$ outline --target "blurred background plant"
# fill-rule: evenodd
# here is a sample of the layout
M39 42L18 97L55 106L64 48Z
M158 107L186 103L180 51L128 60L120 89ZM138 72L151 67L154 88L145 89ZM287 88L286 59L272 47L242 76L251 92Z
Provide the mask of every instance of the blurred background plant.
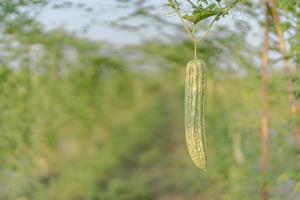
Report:
M0 5L0 136L0 199L7 200L136 200L148 199L175 200L217 200L260 199L260 186L262 178L259 173L260 159L261 77L260 47L261 35L249 35L256 30L260 31L263 18L262 2L245 0L240 2L222 23L217 23L210 34L199 46L199 56L206 61L209 72L206 109L207 127L208 171L204 173L195 167L189 157L185 143L183 116L183 101L185 64L193 57L193 45L184 34L182 29L172 16L163 16L160 8L167 8L162 3L139 0L115 1L115 8L129 10L124 17L111 19L111 27L141 33L149 27L156 27L153 38L126 45L81 37L61 26L47 30L37 16L50 5L55 9L70 9L75 5L72 1L14 0L1 0ZM270 193L270 199L296 200L300 198L299 151L295 148L286 85L287 79L282 70L281 62L282 58L278 53L275 28L271 23L271 62L269 90L270 124L269 168L267 174L267 188ZM295 0L279 0L278 4L290 56L289 63L299 69L299 3ZM299 70L294 70L293 81L298 102L300 87ZM131 24L137 18L143 21L144 26ZM93 11L83 4L80 8L88 13ZM198 27L200 32L206 25ZM125 37L117 39L126 41Z

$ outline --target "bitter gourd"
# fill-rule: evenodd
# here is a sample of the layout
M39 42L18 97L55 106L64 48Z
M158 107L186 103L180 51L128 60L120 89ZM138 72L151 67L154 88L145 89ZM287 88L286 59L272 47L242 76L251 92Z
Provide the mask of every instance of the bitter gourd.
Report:
M205 135L205 127L204 114L206 86L206 70L205 63L199 59L195 59L197 60L192 60L188 63L186 68L185 93L185 127L186 141L189 153L194 163L201 169L206 170L206 158Z

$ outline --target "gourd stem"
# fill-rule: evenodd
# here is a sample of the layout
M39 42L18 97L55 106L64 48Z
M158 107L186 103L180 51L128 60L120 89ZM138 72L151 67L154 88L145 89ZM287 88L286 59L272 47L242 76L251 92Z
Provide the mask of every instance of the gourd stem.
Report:
M194 59L196 62L197 58L197 42L194 42Z

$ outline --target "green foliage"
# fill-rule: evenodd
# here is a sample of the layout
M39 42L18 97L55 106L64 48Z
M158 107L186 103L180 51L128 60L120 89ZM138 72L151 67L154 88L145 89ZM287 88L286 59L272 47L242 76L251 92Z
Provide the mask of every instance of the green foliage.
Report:
M9 16L7 15L18 14L21 12L21 9L19 8L31 6L39 4L45 3L45 0L1 0L0 5L0 19L4 19L2 18Z
M209 0L211 1L205 0L197 0L197 5L191 1L187 1L191 6L193 11L189 14L184 14L183 18L191 22L195 25L202 21L203 20L210 17L215 16L215 17L214 21L218 21L220 18L225 16L228 12L239 0L235 0L230 2L226 2L222 5L224 1L222 0ZM168 4L167 5L173 9L176 10L180 11L181 10L179 5L177 1L175 0L168 0Z
M218 8L215 4L211 4L205 8L197 8L193 11L192 15L186 15L182 17L187 20L193 22L195 25L204 19L205 19L212 16L218 16L222 14L222 9Z
M260 80L257 74L241 77L228 68L222 69L215 66L220 62L209 49L217 50L218 46L208 48L211 42L207 41L207 48L200 49L201 54L207 59L211 73L209 78L207 108L208 172L200 173L190 160L185 143L183 124L183 108L184 70L187 56L180 54L180 48L188 55L192 53L192 43L186 42L170 45L162 45L155 43L146 43L126 53L129 55L139 53L144 54L142 64L153 63L160 68L149 74L142 70L131 71L126 59L119 56L115 53L99 56L96 52L104 47L77 39L60 32L54 33L22 35L22 55L26 57L30 54L28 47L35 43L44 47L42 57L37 56L34 64L25 60L18 69L11 69L8 62L1 69L0 100L1 112L1 149L0 154L1 166L0 170L1 198L9 199L91 199L110 200L157 199L162 198L173 199L178 195L184 199L201 197L209 199L259 199L259 186L261 179L257 176L259 165L259 136L260 122L257 117L260 106L257 102L259 98ZM298 177L294 154L289 142L290 138L286 105L286 95L282 95L283 87L274 87L284 78L279 73L272 77L272 127L274 131L271 141L271 159L273 164L270 172L269 183L275 197L279 195L274 189L280 185L284 187L290 182L295 183ZM230 60L222 59L223 64L230 64ZM285 162L278 161L278 156L285 158ZM137 63L132 65L141 66ZM167 65L171 67L162 68Z

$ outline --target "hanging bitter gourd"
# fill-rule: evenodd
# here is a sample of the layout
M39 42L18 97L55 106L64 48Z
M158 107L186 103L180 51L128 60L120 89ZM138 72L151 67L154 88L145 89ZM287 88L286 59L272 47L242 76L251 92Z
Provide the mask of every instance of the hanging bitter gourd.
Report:
M205 136L205 132L204 109L206 86L206 69L203 60L195 59L190 61L187 65L186 69L185 94L185 130L187 147L191 157L196 166L204 170L206 169L206 157Z

